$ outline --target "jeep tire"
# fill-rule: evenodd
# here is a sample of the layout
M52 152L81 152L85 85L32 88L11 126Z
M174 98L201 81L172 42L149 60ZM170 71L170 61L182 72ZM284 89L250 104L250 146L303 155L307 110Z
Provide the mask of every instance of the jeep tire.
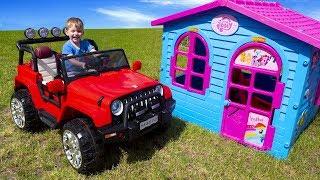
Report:
M76 169L79 173L86 174L90 174L94 173L99 170L101 170L104 166L103 159L104 145L102 139L95 129L93 125L89 119L83 118L77 118L68 122L63 126L62 133L62 141L65 154L69 162L75 170Z
M34 106L30 95L27 89L21 89L14 92L14 93L11 98L10 106L12 118L17 127L23 130L32 131L39 127L41 123L37 111Z

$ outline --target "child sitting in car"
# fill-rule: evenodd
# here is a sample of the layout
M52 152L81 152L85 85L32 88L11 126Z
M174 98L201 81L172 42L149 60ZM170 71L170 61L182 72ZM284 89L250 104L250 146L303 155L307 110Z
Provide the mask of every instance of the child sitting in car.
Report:
M84 53L92 52L96 51L93 45L90 44L89 41L83 40L81 40L82 35L83 37L84 31L84 25L81 19L74 17L72 17L67 20L66 24L65 33L69 38L69 39L63 46L62 50L62 54L69 56L85 54ZM75 59L69 59L66 64L66 68L68 72L71 71L80 71L84 69L86 63L82 61L78 58L73 58Z

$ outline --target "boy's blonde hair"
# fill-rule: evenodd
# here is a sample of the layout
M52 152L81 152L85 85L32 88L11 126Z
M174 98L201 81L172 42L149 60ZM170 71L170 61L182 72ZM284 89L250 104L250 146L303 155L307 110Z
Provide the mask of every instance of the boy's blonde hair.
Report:
M68 19L66 23L66 30L67 30L73 26L74 24L76 28L79 29L84 30L84 26L82 20L80 18L72 17Z

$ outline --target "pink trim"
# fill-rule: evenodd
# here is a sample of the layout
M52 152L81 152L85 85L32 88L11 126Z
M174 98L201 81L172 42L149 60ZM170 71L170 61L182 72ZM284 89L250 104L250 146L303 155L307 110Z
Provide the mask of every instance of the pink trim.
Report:
M175 60L172 56L170 59L171 64L170 67L170 76L173 77L174 77L175 71L175 69L173 67L173 63L176 63L174 62Z
M308 32L301 29L304 25L301 23L294 23L300 18L305 18L307 17L297 13L287 13L291 10L287 10L282 7L277 7L279 11L283 11L278 13L277 12L278 17L273 16L273 14L267 14L266 16L262 10L259 14L259 6L250 9L246 6L240 6L235 3L231 2L229 2L227 6L228 7L238 12L258 21L264 24L282 32L295 38L312 45L318 48L320 48L320 37L314 38L314 36L310 35ZM291 21L287 21L283 20L283 17L288 15L286 14L288 14L292 17L290 17ZM308 22L311 23L316 23L320 24L320 22L315 20L313 21L315 22ZM269 7L264 7L265 10ZM298 17L294 17L298 15L300 16ZM319 29L317 32L320 33ZM276 7L274 11L278 10L276 9Z
M188 53L186 52L181 51L177 50L178 54L186 56L188 56Z
M270 150L272 148L274 136L275 134L275 127L271 125L269 125L267 129L266 135L265 137L265 141L263 150Z
M240 84L235 84L231 82L230 83L231 86L236 88L239 89L248 91L252 90L254 92L258 93L262 95L269 96L273 96L274 93L273 92L269 92L257 89L253 87L250 88L246 86L238 85ZM237 66L233 66L236 67L237 69ZM242 67L241 69L243 69Z
M281 105L282 101L282 99L285 87L285 84L281 82L277 82L275 92L276 93L275 96L280 98L276 98L273 103L274 108L279 109Z
M203 74L198 73L191 71L190 70L190 74L196 76L203 78L205 78L205 75Z
M209 87L210 76L211 70L209 63L209 49L207 44L205 40L200 34L193 32L187 32L180 36L176 42L176 43L174 51L174 55L171 59L170 76L171 74L172 80L172 84L174 85L199 94L205 94L205 90ZM204 73L202 74L195 72L192 71L193 66L194 58L197 58L202 60L205 62L205 66ZM200 56L195 54L195 42L196 38L200 39L200 40L203 44L205 46L206 52L206 56ZM195 76L203 79L203 85L202 90L195 89L191 87L191 76ZM177 58L179 54L181 54L187 56L188 62L187 60L187 65L186 69L179 68L176 64L177 64ZM182 41L185 37L189 37L189 43L188 52L182 52L179 50L179 46ZM181 84L176 81L176 71L179 70L185 72L185 81L184 85Z
M273 140L274 133L275 129L271 125L274 108L275 109L279 108L282 100L284 85L283 83L280 83L280 77L282 66L282 62L280 57L274 49L268 45L263 43L251 42L244 45L237 49L232 58L230 64L230 68L228 77L226 98L229 98L230 94L230 88L235 88L247 91L248 95L247 99L247 103L244 105L232 102L230 104L227 108L226 106L223 113L222 132L221 130L222 135L226 136L241 143L251 146L255 145L245 142L244 135L246 130L246 126L250 112L258 114L265 116L269 118L269 125L265 137L264 143L262 147L254 147L262 150L266 150L271 149ZM256 48L261 49L267 52L274 57L278 66L278 71L273 71L259 68L251 66L247 66L235 64L237 57L243 52L247 50L252 48ZM277 78L276 80L277 82L274 92L268 92L263 90L259 90L254 87L255 79L257 73L261 73L273 76ZM273 102L271 110L267 111L258 109L252 106L252 95L255 93L268 96L272 98ZM232 83L232 76L234 68L237 68L249 71L251 72L250 86L244 86Z
M316 47L320 49L320 22L304 15L287 8L283 7L280 3L261 1L253 0L216 0L216 1L169 16L152 21L151 24L153 26L160 25L164 24L168 22L175 21L188 16L220 7L227 7L231 9L247 16L293 37Z
M212 9L213 8L221 6L222 3L221 0L218 0L213 2L200 6L199 7L188 10L172 15L162 18L152 21L151 24L153 26L161 25L165 23L179 19L190 15L196 14L196 13Z

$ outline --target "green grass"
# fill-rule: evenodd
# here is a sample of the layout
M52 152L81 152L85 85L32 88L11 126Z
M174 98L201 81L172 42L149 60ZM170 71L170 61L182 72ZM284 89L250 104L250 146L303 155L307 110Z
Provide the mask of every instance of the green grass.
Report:
M287 161L279 161L266 154L250 149L221 137L197 126L184 122L178 119L174 119L172 127L164 134L153 133L140 138L133 142L112 147L106 147L106 158L113 158L114 165L112 169L107 169L101 173L89 177L93 179L177 179L203 179L207 178L232 179L277 179L320 179L320 120L316 119L297 141ZM10 113L8 106L13 87L13 79L16 72L15 68L18 60L18 53L14 43L19 39L23 38L23 33L19 31L0 32L0 143L0 179L10 179L14 178L23 179L35 179L40 177L47 179L87 179L88 177L81 175L71 168L64 155L61 143L59 130L47 130L34 134L18 130L11 121ZM154 78L158 78L159 73L162 29L136 29L134 30L86 30L86 37L96 40L101 49L121 47L125 49L130 62L139 58L143 64L142 72ZM59 51L62 45L61 43L52 47Z

